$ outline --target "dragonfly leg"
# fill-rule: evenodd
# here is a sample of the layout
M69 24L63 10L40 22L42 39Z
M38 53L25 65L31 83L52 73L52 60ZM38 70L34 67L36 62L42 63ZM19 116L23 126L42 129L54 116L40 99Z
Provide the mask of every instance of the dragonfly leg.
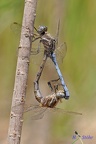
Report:
M37 54L38 53L40 52L41 43L41 39L38 44Z
M58 84L56 84L55 86L54 84L54 88L55 94L57 92L58 88Z
M54 84L54 88L53 90L52 83L59 81L57 80L61 80L60 79L59 77L58 79L52 80L48 82L48 85L51 90L52 91L56 92L58 89L58 84Z
M34 38L32 41L33 42L41 38L40 36L35 38L35 35Z
M53 88L51 82L49 80L48 85L51 90L52 92L53 90Z
M36 51L34 52L35 51L31 51L32 56L33 55L37 55L40 51L41 43L41 39L38 44L38 47Z

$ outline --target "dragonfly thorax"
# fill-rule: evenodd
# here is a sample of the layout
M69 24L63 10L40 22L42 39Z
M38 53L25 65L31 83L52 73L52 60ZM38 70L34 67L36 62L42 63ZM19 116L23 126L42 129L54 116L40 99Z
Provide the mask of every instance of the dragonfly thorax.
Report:
M42 107L48 107L52 108L56 106L57 104L61 99L60 97L56 97L55 93L51 95L49 95L47 96L42 98L40 104L41 102Z
M53 39L50 35L49 36L46 32L42 37L41 41L44 46L45 50L44 52L49 58L51 55L55 50L56 46L55 47L56 42L54 38Z

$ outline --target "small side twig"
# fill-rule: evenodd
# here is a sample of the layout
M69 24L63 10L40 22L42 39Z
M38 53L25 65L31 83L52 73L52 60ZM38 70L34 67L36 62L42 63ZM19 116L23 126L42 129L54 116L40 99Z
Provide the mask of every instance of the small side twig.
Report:
M82 140L80 135L79 135L77 131L75 131L75 134L79 137L71 144L75 144L76 141L80 140L81 144L84 144Z

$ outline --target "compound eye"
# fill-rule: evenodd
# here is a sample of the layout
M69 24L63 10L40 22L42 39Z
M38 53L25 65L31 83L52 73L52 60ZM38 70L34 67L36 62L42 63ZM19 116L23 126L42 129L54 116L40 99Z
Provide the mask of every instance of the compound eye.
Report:
M39 26L38 31L39 34L42 34L46 32L47 31L47 27L45 26Z

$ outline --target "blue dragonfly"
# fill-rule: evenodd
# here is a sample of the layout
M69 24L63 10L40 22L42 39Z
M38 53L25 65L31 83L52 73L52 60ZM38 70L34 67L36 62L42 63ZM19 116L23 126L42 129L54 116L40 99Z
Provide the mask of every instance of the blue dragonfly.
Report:
M64 99L65 97L65 99L69 99L70 93L69 95L69 91L66 85L63 77L61 72L57 61L57 57L56 54L57 54L56 50L58 49L61 54L61 60L62 60L64 56L64 52L62 56L62 51L61 51L62 49L65 50L66 48L66 43L62 44L59 48L56 48L56 45L58 45L58 40L59 30L60 22L59 20L58 25L57 31L56 38L52 37L48 32L47 34L47 30L48 30L46 26L39 26L39 27L37 30L34 26L35 31L36 29L37 34L30 34L30 36L32 35L33 39L32 38L32 42L34 42L38 40L39 40L38 46L37 50L33 51L35 50L32 50L32 54L35 55L40 53L40 51L42 51L41 47L41 43L42 43L44 47L43 51L45 55L46 53L47 58L49 57L51 59L55 66L57 73L59 77L59 79L63 88L63 89L65 93ZM12 26L12 30L13 29L15 25L15 30L21 29L17 27L20 27L20 25L16 23L15 22ZM51 91L52 89L51 82L48 83L50 83ZM64 49L62 47L64 46ZM17 34L17 31L16 32Z
M37 51L38 54L40 50L40 44L42 43L44 47L44 54L51 59L54 64L60 80L62 86L65 94L64 98L67 99L69 99L70 93L69 95L69 91L66 85L63 77L59 67L58 65L58 61L57 63L55 52L56 48L56 44L58 44L58 34L60 22L59 21L57 34L56 38L54 38L48 33L47 32L47 27L45 26L39 26L38 31L35 27L35 29L39 35L40 36L35 38L34 36L33 42L38 39L40 39Z

